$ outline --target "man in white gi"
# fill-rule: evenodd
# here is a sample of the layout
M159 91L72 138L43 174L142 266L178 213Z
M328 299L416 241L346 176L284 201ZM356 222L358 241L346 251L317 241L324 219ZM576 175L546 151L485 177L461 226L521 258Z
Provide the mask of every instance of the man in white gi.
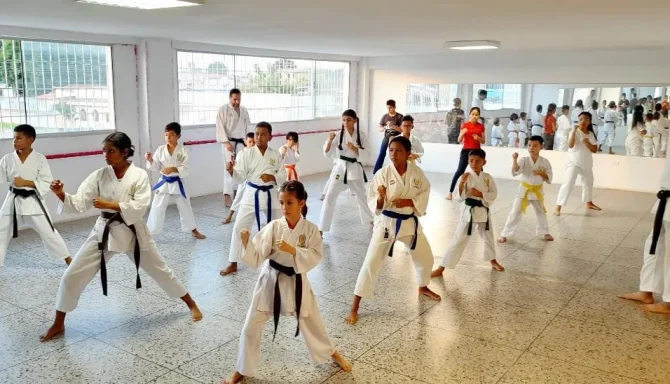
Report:
M531 131L531 136L542 136L544 132L544 127L545 115L541 112L543 112L543 106L540 104L536 106L536 113L532 116L531 121L532 126Z
M598 133L599 150L602 151L604 145L605 146L609 147L609 154L614 154L612 147L614 142L615 137L616 127L621 121L622 116L617 110L617 104L613 101L609 103L608 108L605 112L604 117L603 125L603 129Z
M221 107L217 115L216 130L216 138L218 142L222 143L222 149L225 165L234 160L236 156L244 147L244 140L247 129L250 124L250 118L247 109L240 105L241 101L241 91L237 89L232 89L229 94L229 103ZM237 187L230 174L224 172L223 192L224 196L224 204L229 208L232 204L234 191Z
M555 139L558 143L558 150L565 152L569 150L568 143L568 138L569 134L572 129L572 125L570 119L570 105L562 105L562 115L558 118L557 123L557 130Z
M475 107L479 108L480 112L480 123L486 125L486 118L485 113L484 102L487 98L487 90L483 89L480 89L477 94L473 99L472 105L473 109Z

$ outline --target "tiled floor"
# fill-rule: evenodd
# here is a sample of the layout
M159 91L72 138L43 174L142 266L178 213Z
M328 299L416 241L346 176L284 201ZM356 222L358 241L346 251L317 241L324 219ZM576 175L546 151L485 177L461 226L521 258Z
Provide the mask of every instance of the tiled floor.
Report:
M636 290L644 240L651 227L654 195L598 189L593 200L605 209L600 213L584 211L577 189L561 217L549 219L556 242L547 243L535 237L533 212L523 219L516 237L506 246L498 246L499 259L508 271L497 274L479 259L481 240L473 239L458 268L433 281L430 287L442 295L440 304L417 298L412 261L399 244L394 257L387 259L374 299L362 303L360 324L352 327L344 323L371 230L360 224L355 200L347 193L342 194L332 232L325 235L326 260L309 274L332 340L346 357L354 361L353 373L341 372L335 365L313 366L301 338L293 338L295 320L283 318L276 341L264 338L261 368L257 378L248 382L284 383L670 383L670 318L644 313L636 305L616 299L616 293ZM5 268L0 269L0 383L217 383L234 370L239 336L257 274L245 267L236 276L222 278L217 273L226 263L232 226L219 225L224 212L219 195L193 199L200 230L209 236L202 242L178 232L178 215L171 207L165 233L155 238L162 253L199 304L205 315L203 322L191 323L184 304L168 298L145 274L141 291L134 290L133 264L121 256L109 263L110 296L102 297L99 279L94 280L82 297L79 308L68 317L66 336L42 345L37 337L52 321L55 294L65 266L47 259L36 235L28 230L11 244ZM457 225L459 206L444 199L450 176L431 173L433 187L428 216L422 220L437 263ZM498 181L499 197L492 210L495 234L500 233L518 184L512 181ZM76 252L90 229L93 218L58 225L72 251ZM317 220L320 207L319 195L326 175L304 178L310 194L310 219ZM552 209L559 186L551 186L547 189L547 208Z

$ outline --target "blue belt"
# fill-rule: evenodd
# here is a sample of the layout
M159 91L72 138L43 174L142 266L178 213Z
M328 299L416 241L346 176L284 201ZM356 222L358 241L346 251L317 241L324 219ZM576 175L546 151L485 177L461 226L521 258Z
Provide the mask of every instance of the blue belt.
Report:
M260 220L260 210L259 193L262 191L267 193L267 224L271 221L272 214L271 197L271 193L270 191L273 187L273 185L261 186L255 184L247 180L247 185L251 187L256 189L255 196L255 212L258 229L259 230L261 229Z
M185 191L184 186L180 177L178 176L170 176L162 175L161 179L157 184L152 187L152 190L156 190L162 186L167 183L170 184L177 182L179 186L180 192L183 198L186 198L186 194Z
M396 220L395 231L394 239L388 254L389 257L392 257L395 241L400 230L403 221L408 219L413 218L415 223L415 230L411 247L411 250L415 250L418 236L418 219L415 214L403 214L387 210L382 211L383 215Z

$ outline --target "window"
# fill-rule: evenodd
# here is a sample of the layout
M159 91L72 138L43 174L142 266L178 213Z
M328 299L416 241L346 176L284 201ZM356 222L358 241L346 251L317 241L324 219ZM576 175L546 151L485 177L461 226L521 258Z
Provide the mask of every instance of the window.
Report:
M556 103L559 108L562 108L563 105L565 105L565 88L562 88L558 90L558 94L557 103Z
M586 101L590 94L590 92L595 88L575 88L574 91L573 95L572 106L574 106L578 100L582 100L582 101L585 105L584 104L584 109L588 109L591 107L586 105Z
M178 56L178 85L180 122L185 126L216 124L217 112L221 106L228 102L228 91L233 88L239 88L242 92L242 103L248 110L252 121L256 122L264 120L274 122L307 120L338 116L348 107L349 85L349 63L217 54L179 51Z
M478 94L479 90L483 89L487 91L487 98L484 102L484 110L493 110L510 109L517 110L521 109L521 84L473 84L473 100Z
M453 99L457 97L458 91L458 84L424 84L412 83L407 85L407 108L406 113L423 113L443 111L451 109L453 104Z
M38 133L64 133L114 129L111 60L111 48L107 46L16 40L0 40L0 138L12 137L12 130L14 126L25 123L33 125ZM88 118L95 111L101 111L113 117L103 122Z

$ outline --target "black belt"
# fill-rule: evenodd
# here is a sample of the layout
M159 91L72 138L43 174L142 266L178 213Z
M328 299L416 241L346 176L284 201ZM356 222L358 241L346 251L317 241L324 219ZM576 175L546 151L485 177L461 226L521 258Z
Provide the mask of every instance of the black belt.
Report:
M134 253L134 257L137 275L136 280L136 289L142 288L139 274L140 256L140 247L135 226L126 224L122 217L120 212L116 212L112 213L108 212L101 212L101 217L107 220L107 221L103 230L102 241L98 244L98 248L101 252L101 274L100 274L102 285L103 295L107 296L107 272L104 254L105 250L108 246L110 227L112 223L117 222L121 223L129 228L135 236Z
M472 233L473 221L473 211L475 207L482 207L486 209L487 213L487 219L485 229L487 231L489 231L489 208L484 206L481 200L470 198L465 198L465 205L470 207L470 212L471 218L468 227L467 234L469 237Z
M282 265L271 259L269 261L269 265L280 273L282 273L290 277L295 276L295 309L297 320L297 327L295 337L299 336L299 330L300 312L302 301L302 278L301 274L295 272L294 268ZM281 310L281 295L279 285L279 275L278 273L276 280L274 291L273 313L274 321L274 329L273 342L278 328L279 319Z
M339 159L342 160L346 161L348 163L358 163L361 167L364 179L364 182L367 183L368 181L367 177L364 170L362 163L360 163L357 159L344 156L340 156ZM344 183L345 184L347 184L347 182L348 164L345 164Z
M532 127L537 127L535 126L542 127L543 127L543 125L535 124L533 124Z
M604 123L608 124L612 123L611 124L616 123L613 121L607 121Z
M240 138L229 138L229 141L235 143L234 145L233 156L235 156L237 152L237 146L240 144L242 144L245 148L246 146L245 142L244 144L244 139Z
M13 203L14 207L13 212L13 238L18 238L18 222L16 208L16 196L23 198L34 197L38 203L46 218L52 230L52 231L56 232L50 218L45 208L37 194L36 190L30 189L31 190L15 188L10 186L9 191L14 194Z
M658 200L659 198L659 203L655 217L652 235L652 241L650 249L650 254L655 255L656 249L662 226L667 203L667 200L670 196L670 190L662 190L657 193ZM670 251L670 250L666 250L666 252Z
M401 132L396 130L385 130L385 134L384 132L385 137L390 139L391 138L397 136L401 134Z
M411 218L414 219L415 225L415 230L413 239L410 250L415 250L418 236L418 217L414 214L402 214L394 211L384 210L382 214L392 219L396 219L395 232L393 243L390 248L388 255L390 257L392 257L395 241L400 230L403 221Z

